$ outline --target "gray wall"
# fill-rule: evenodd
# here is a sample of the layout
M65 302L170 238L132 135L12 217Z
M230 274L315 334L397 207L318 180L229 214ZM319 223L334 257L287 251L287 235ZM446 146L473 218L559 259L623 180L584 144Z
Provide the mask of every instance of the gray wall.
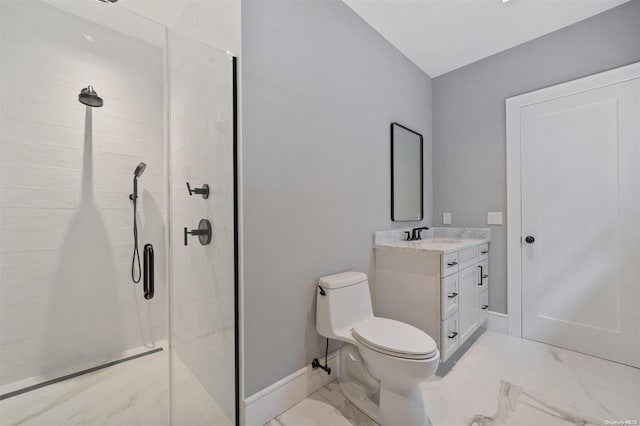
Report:
M369 271L373 231L399 226L390 222L389 124L397 121L423 134L425 138L425 224L431 224L432 201L431 166L431 79L387 42L344 4L338 1L246 1L242 3L243 102L244 325L245 395L250 395L308 364L325 349L315 330L315 284L320 276L346 270Z
M506 225L506 207L505 98L632 63L640 60L640 0L632 1L591 18L433 79L433 120L434 224L441 224L443 212L452 212L454 226L486 226L486 212L501 211ZM506 313L507 298L506 275L506 226L494 226L490 260L491 282L489 293L491 310Z

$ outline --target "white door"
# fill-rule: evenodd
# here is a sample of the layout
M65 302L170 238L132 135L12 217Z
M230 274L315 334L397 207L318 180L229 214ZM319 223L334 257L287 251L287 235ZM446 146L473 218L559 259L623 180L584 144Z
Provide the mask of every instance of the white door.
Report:
M640 203L640 79L635 79L593 88L520 107L522 270L522 335L527 338L634 366L640 366Z

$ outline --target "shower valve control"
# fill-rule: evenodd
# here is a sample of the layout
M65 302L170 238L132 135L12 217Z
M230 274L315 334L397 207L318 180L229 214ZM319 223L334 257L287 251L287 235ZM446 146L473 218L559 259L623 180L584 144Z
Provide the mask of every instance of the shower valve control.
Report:
M210 221L206 219L201 219L199 223L198 228L190 231L185 226L184 231L184 245L187 246L188 244L188 235L197 236L201 245L207 245L211 242L212 236L212 227Z
M188 181L186 184L188 189L189 195L193 197L194 194L201 195L203 199L207 199L209 196L209 188L208 184L204 184L201 188L194 188L192 189Z

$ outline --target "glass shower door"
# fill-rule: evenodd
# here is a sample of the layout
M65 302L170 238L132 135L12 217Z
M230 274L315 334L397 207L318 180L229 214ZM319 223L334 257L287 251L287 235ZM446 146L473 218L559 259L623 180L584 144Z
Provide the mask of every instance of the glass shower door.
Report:
M168 38L169 54L169 77L171 116L171 181L172 247L172 379L173 423L177 425L236 425L236 331L234 181L235 120L234 113L234 59L229 55L198 41L171 31ZM211 242L192 234L203 220L211 225Z

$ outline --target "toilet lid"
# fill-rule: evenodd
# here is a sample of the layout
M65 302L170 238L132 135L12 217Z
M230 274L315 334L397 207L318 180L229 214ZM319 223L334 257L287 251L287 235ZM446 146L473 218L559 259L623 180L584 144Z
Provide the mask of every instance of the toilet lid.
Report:
M399 357L415 359L426 359L435 355L437 351L437 347L436 343L430 336L419 329L406 323L386 318L374 317L366 321L355 326L353 332L354 337L361 343L377 351Z

